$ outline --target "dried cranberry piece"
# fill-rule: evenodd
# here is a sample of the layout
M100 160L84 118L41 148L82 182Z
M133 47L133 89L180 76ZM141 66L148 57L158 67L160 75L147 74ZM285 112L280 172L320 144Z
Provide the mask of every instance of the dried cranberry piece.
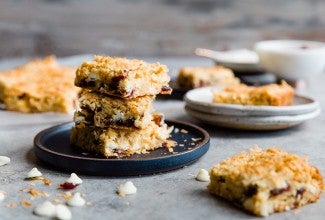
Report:
M290 186L289 184L287 187L281 188L276 188L270 191L271 196L276 196L283 193L284 192L289 191L291 187Z
M296 192L297 197L299 195L303 195L306 190L303 186L302 188L301 188L296 191Z
M65 182L59 185L60 187L61 188L66 190L70 190L76 188L78 184L74 184L69 182Z
M161 89L161 93L163 94L167 94L172 92L172 88L168 86L163 86Z

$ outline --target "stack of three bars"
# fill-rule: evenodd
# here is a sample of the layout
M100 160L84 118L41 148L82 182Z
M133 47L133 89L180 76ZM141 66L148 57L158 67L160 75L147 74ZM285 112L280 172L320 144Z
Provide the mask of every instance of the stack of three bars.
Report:
M164 121L164 116L160 113L155 113L152 104L156 94L170 94L171 90L168 84L170 80L167 67L158 63L149 64L141 60L131 60L124 58L115 58L111 57L95 56L93 61L86 61L77 69L76 74L75 85L83 89L80 95L79 102L80 109L75 112L74 119L75 125L72 129L71 138L71 144L88 152L93 152L108 157L121 157L136 154L146 153L150 150L166 146L171 130Z

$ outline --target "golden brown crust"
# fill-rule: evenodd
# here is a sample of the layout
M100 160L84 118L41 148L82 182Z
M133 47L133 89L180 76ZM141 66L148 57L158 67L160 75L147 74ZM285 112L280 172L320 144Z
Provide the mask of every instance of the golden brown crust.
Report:
M216 103L239 104L244 105L258 105L281 106L287 106L292 104L295 91L291 86L284 81L282 81L281 84L271 84L260 86L255 87L251 86L248 86L244 84L236 85L232 85L224 89L219 91L215 90L213 92L213 102Z
M51 56L46 58L32 61L15 69L3 72L0 76L0 96L5 105L7 110L18 111L27 113L36 112L46 112L50 111L59 112L64 112L66 113L71 112L75 109L79 88L74 86L75 68L60 66L56 61L55 57Z
M75 85L81 87L107 94L124 98L133 98L146 95L155 95L161 93L166 94L170 94L171 90L168 85L170 78L168 75L168 69L166 66L159 63L148 63L142 60L113 57L95 56L93 61L86 61L77 69L76 74Z
M263 150L256 147L247 152L242 152L234 156L223 161L212 168L210 172L211 181L208 187L209 191L212 193L225 198L233 202L247 210L257 215L265 216L271 213L284 211L302 206L308 203L315 202L320 198L320 194L325 190L324 181L322 176L317 168L309 164L306 158L302 158L297 155L291 154L274 147Z
M179 70L176 81L179 87L190 88L196 88L206 86L220 86L225 87L234 84L239 84L240 80L235 76L231 69L220 66L214 66L210 67L184 67Z

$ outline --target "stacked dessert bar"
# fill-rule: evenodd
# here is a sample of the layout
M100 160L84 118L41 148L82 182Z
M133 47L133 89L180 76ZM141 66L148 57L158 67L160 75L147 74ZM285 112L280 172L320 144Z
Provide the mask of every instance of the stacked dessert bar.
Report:
M93 61L86 61L77 69L76 74L75 85L82 88L79 100L79 110L75 111L74 118L75 125L72 129L71 138L71 143L75 146L87 151L92 152L108 157L120 157L144 153L168 145L167 140L170 134L171 130L164 121L163 114L155 112L152 104L157 94L171 94L171 89L168 84L170 80L167 67L158 63L147 63L141 60L111 57L95 56Z

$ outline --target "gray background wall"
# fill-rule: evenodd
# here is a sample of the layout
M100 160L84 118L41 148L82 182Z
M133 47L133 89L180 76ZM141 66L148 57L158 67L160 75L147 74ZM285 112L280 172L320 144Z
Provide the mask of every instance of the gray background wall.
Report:
M193 54L194 48L201 47L221 50L232 48L251 47L256 41L268 39L290 38L312 40L325 41L325 0L236 0L144 0L32 0L0 0L0 58L27 56L40 56L50 54L65 56L83 53L96 53L123 56L188 56Z

